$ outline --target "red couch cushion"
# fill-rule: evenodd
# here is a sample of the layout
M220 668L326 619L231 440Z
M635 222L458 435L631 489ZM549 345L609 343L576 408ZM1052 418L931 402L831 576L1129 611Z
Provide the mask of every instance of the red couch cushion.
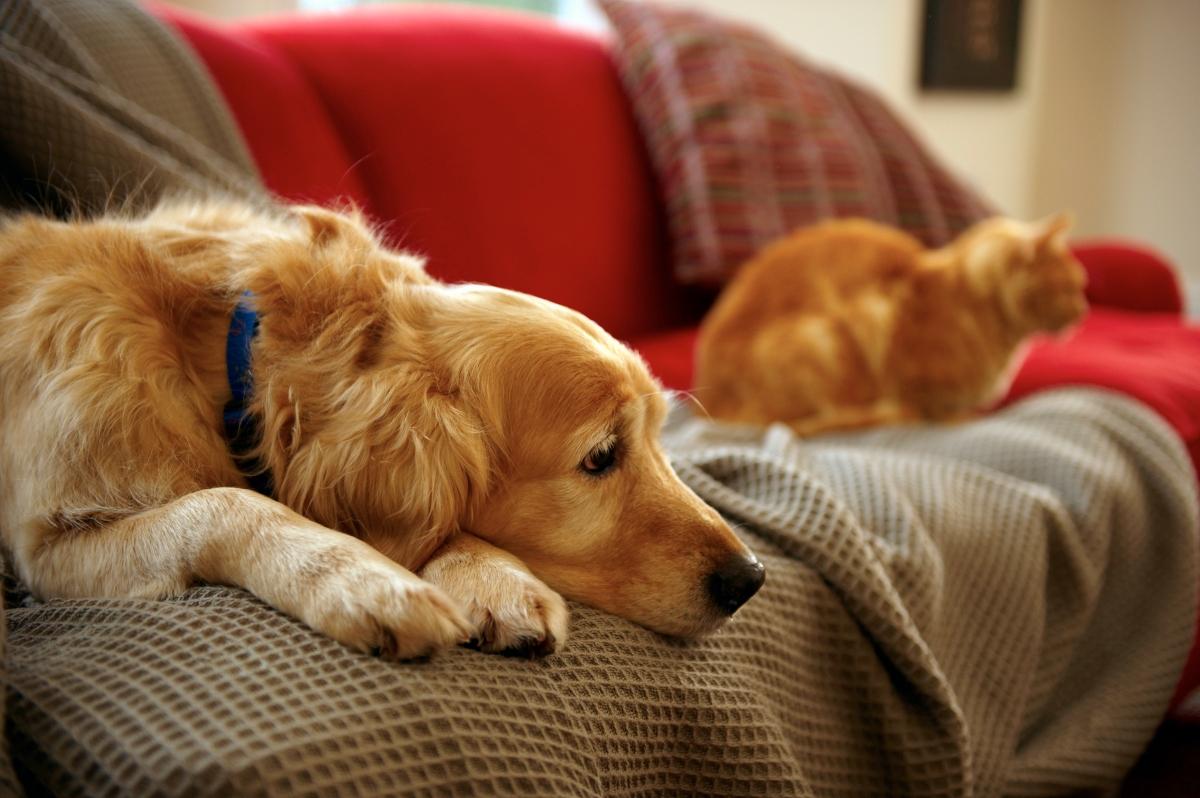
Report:
M1005 402L1010 402L1039 390L1069 384L1086 384L1109 388L1139 399L1162 415L1180 435L1194 462L1200 464L1200 326L1188 325L1176 314L1147 314L1098 308L1092 310L1076 332L1065 340L1042 340L1034 346L1017 375Z
M231 109L267 186L275 193L291 201L325 203L341 196L369 209L370 203L363 182L320 99L298 67L287 57L245 29L223 26L170 6L152 5L149 9L180 32L208 67Z
M1087 296L1090 304L1136 311L1155 313L1181 313L1183 309L1182 290L1175 270L1162 255L1145 245L1124 240L1096 239L1072 245L1074 253L1084 265L1088 274Z
M159 7L202 55L234 111L268 186L284 197L325 201L347 193L383 222L394 243L429 255L429 271L445 280L486 282L532 293L578 309L620 337L634 336L697 318L696 304L671 280L652 176L631 112L603 41L528 15L478 9L421 7L404 9L368 9L337 15L283 16L223 27Z

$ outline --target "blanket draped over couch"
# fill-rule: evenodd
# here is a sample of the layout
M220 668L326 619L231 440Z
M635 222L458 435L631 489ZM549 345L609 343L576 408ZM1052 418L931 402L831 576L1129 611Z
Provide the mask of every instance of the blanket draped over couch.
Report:
M172 32L129 0L6 0L0 4L0 184L0 205L31 205L60 212L78 209L91 212L152 202L164 193L222 193L251 199L264 195L253 163L234 122L202 64Z
M5 659L7 748L25 787L67 795L430 793L585 795L679 794L878 795L1050 794L1115 786L1161 718L1190 641L1197 580L1197 511L1189 462L1172 431L1147 409L1117 395L1074 389L1036 397L985 420L952 427L877 431L800 443L784 431L717 426L675 409L666 433L683 479L734 522L768 565L768 585L720 633L699 643L674 643L614 617L576 606L567 648L544 661L516 661L459 650L424 664L390 664L353 653L236 589L204 586L172 600L31 601L10 579ZM178 189L257 194L253 169L203 69L154 22L126 3L13 0L0 6L0 137L8 200L97 207ZM18 790L0 756L0 794Z
M60 600L9 609L9 745L24 782L61 794L428 794L441 789L481 795L1049 795L1115 786L1150 737L1167 703L1189 644L1195 597L1197 510L1187 456L1159 417L1121 396L1083 389L1042 394L988 419L955 427L882 431L799 443L785 431L732 428L696 420L678 407L666 431L670 452L685 481L735 522L768 567L767 585L721 632L699 643L675 643L614 617L576 606L568 646L544 661L516 661L459 649L421 665L384 662L351 652L236 589L199 588L176 600Z

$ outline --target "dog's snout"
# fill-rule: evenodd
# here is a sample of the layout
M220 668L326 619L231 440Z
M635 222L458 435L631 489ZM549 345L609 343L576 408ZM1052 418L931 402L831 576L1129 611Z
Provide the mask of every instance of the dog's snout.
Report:
M757 592L765 580L765 569L762 563L752 557L737 555L724 562L719 568L708 577L708 590L714 602L721 611L731 615Z

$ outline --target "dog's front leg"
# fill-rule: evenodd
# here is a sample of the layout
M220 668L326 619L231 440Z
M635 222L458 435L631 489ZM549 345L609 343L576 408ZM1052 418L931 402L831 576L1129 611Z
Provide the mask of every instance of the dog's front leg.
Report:
M472 631L451 598L360 540L322 526L255 492L237 488L212 488L187 494L162 506L89 526L42 524L17 540L13 552L22 576L35 594L44 597L162 597L178 594L197 581L240 586L319 631L353 648L403 659L428 655L436 650L468 640Z
M474 629L477 645L483 651L530 657L549 654L566 641L569 614L564 599L534 576L520 559L469 533L459 532L447 540L434 554L420 572L422 577L438 586L460 603Z

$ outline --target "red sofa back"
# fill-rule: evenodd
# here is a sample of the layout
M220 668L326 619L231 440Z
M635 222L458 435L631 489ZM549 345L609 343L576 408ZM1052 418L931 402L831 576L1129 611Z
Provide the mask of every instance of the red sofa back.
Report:
M665 222L651 168L605 40L565 30L536 16L465 6L367 8L340 15L291 15L225 25L161 5L151 10L180 31L205 62L230 105L268 187L286 200L328 203L348 197L386 226L393 243L428 255L430 272L449 281L480 281L533 293L583 311L619 338L637 342L647 356L666 351L654 364L668 384L681 388L690 385L690 345L654 334L697 324L712 297L676 284L670 275ZM1178 312L1182 304L1174 272L1155 253L1118 241L1075 248L1090 273L1089 298L1095 304L1141 311Z
M482 281L532 293L581 310L619 338L630 339L697 320L704 301L672 282L652 172L605 41L560 29L550 21L513 13L446 7L365 10L343 15L291 16L224 25L160 6L152 9L186 36L210 70L233 111L268 187L288 200L326 203L347 196L384 224L393 243L428 255L430 272L447 281Z

